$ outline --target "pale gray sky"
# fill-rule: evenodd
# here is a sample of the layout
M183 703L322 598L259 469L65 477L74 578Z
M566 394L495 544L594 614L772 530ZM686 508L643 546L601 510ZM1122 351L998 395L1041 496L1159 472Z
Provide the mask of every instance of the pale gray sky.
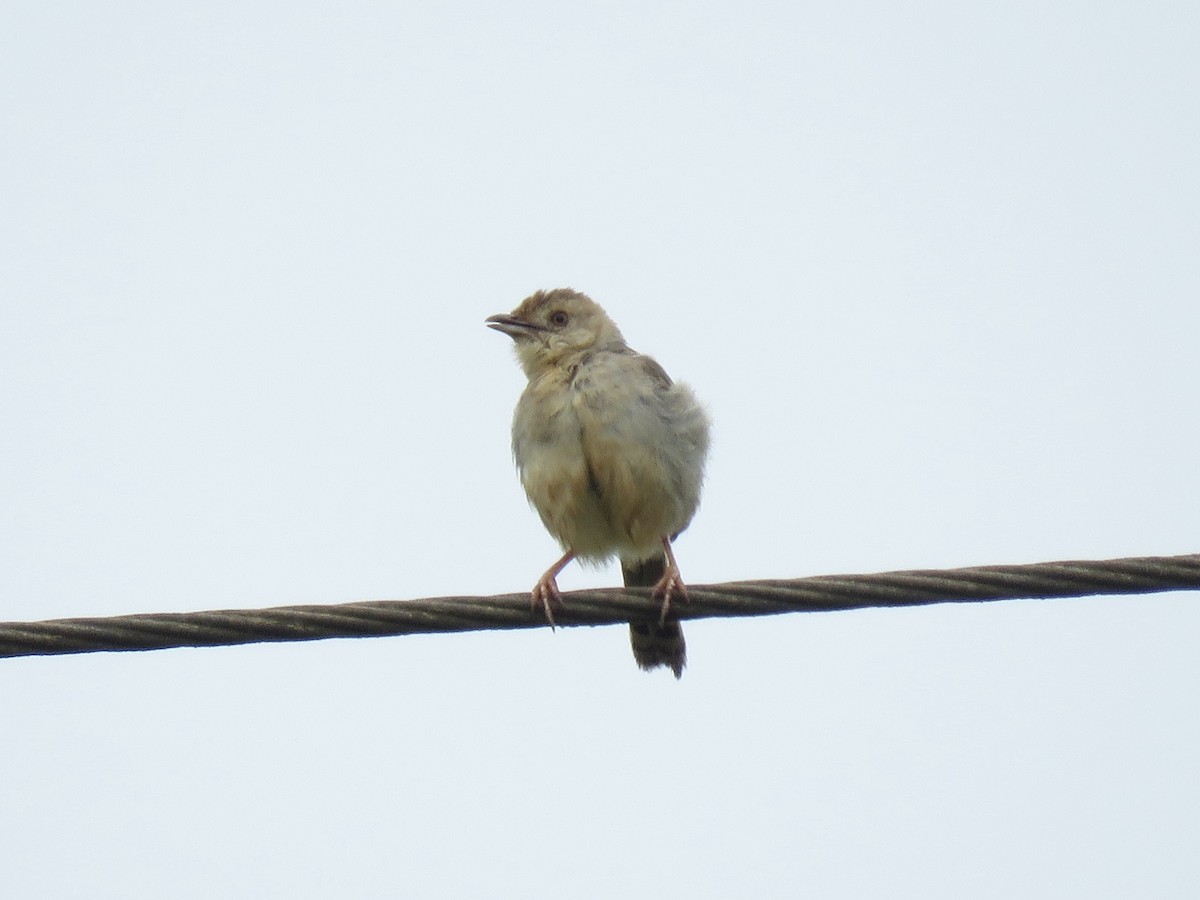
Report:
M1199 551L1200 332L1200 12L1188 3L1033 3L454 4L398 3L17 4L0 18L0 618L11 620L519 591L529 587L558 551L526 504L509 457L508 420L523 381L506 340L482 324L536 288L571 284L603 302L632 343L696 389L717 423L705 503L677 551L689 582ZM167 897L1194 897L1200 890L1200 734L1196 724L1200 595L1168 595L693 622L684 680L636 671L623 628L571 629L0 661L1 769L0 855L10 896ZM562 588L615 584L617 571L569 568Z

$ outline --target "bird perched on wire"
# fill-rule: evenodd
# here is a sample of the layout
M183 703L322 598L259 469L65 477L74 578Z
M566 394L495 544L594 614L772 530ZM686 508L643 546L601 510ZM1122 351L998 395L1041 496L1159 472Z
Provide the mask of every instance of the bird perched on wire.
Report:
M656 361L629 348L617 326L597 303L576 290L564 288L532 293L512 313L490 316L485 323L513 338L518 359L529 381L516 407L512 432L513 455L528 499L565 553L538 580L531 597L553 626L553 607L563 603L555 578L572 559L598 563L619 557L626 586L650 586L663 603L658 621L630 623L635 660L643 670L665 665L679 678L686 663L686 647L678 621L668 618L673 597L686 601L687 593L670 543L690 522L699 504L711 422L688 385L673 382Z

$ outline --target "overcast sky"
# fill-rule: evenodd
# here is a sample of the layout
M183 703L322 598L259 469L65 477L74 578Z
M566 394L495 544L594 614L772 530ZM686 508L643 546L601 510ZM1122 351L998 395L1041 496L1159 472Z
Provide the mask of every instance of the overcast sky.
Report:
M631 343L695 389L716 422L705 501L676 553L688 582L1200 552L1200 109L1200 11L1170 2L485 4L401 3L11 4L0 22L0 619L17 620L525 591L559 553L522 494L509 454L509 418L524 381L507 339L482 324L538 288L573 285L604 304ZM1 857L6 895L56 897L1195 897L1200 891L1199 594L1160 596L996 603L689 623L685 677L636 670L623 626L0 660ZM568 568L563 590L619 583L618 570Z

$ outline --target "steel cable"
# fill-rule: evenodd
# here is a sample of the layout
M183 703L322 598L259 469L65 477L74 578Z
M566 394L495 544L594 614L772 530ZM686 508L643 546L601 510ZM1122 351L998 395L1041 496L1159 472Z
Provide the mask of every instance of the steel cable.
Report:
M0 657L8 657L230 645L253 643L539 627L547 625L541 611L532 609L527 592L484 597L458 597L180 613L163 613L0 624ZM690 601L671 607L680 619L766 615L1026 598L1039 599L1200 589L1200 553L1180 556L1058 562L753 581L689 586ZM560 626L613 624L658 617L659 605L647 589L615 588L564 593L564 607L554 615Z

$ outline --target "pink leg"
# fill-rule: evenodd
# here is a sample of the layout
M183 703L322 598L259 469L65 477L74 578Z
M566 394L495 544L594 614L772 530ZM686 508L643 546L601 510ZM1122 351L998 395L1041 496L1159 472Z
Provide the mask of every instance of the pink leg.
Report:
M568 551L552 566L543 574L532 590L531 599L531 607L536 610L539 606L544 610L547 621L554 629L555 623L552 612L552 604L556 604L561 607L563 603L556 581L556 577L575 556L574 551Z
M662 598L662 605L659 622L660 626L664 624L670 609L670 604L673 592L677 592L681 600L687 602L689 598L671 547L670 539L664 536L661 540L665 555L666 563L664 573L655 586L653 592L653 596Z

